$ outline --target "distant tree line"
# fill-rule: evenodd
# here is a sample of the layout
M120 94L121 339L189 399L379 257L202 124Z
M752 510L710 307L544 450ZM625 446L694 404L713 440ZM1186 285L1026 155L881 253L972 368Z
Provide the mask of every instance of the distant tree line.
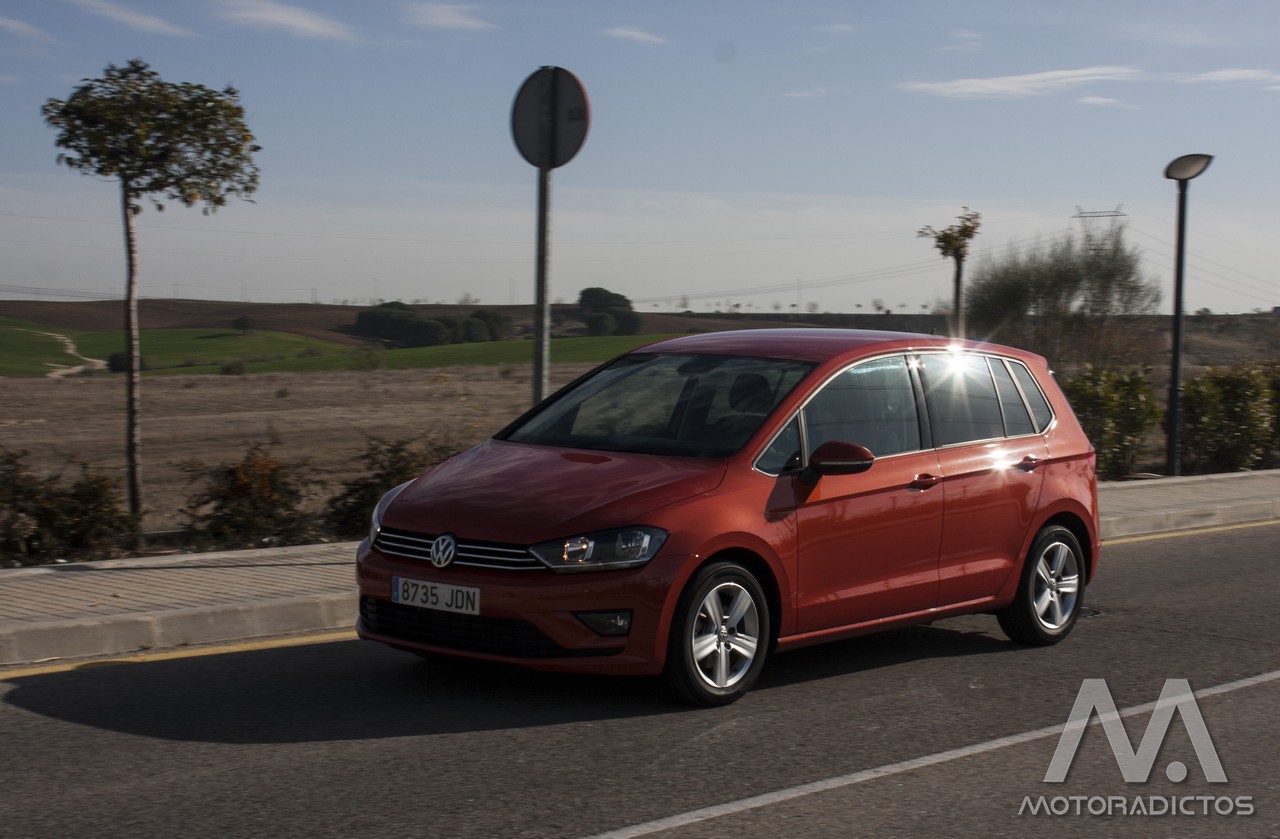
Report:
M493 310L477 309L465 316L443 315L429 318L417 313L408 305L398 301L391 301L363 310L357 314L355 331L362 336L391 342L403 347L420 347L447 344L486 342L503 339L507 326L507 317Z

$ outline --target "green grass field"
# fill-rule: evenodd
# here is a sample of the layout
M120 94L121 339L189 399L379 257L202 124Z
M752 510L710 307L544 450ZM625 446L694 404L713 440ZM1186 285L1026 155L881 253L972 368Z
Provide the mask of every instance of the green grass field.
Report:
M39 324L0 316L0 376L41 376L54 369L53 364L65 365L74 362L73 358L67 355L61 342L55 338L37 333L59 331Z
M532 363L533 344L529 339L406 349L368 350L276 332L239 332L228 329L167 329L142 331L140 339L143 357L149 369L147 375L220 374L226 364L240 363L246 373L331 371L374 368L401 369L467 365L503 366ZM81 355L102 360L125 348L122 333L82 332L0 317L0 376L43 376L56 367L77 364L57 339L38 333L57 333L70 338ZM552 341L551 362L602 362L633 348L671 335L624 336L559 338Z

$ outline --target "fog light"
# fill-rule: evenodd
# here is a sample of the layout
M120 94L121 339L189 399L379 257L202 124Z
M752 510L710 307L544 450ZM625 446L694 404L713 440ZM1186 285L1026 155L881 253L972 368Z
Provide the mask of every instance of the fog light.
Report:
M598 612L585 612L575 613L575 616L593 631L602 636L624 636L629 634L632 615L631 610L622 610L620 611Z

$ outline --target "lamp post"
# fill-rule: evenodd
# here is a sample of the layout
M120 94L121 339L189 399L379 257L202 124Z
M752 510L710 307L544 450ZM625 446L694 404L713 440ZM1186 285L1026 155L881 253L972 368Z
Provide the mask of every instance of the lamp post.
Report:
M1188 182L1204 172L1212 160L1212 156L1204 154L1191 154L1179 157L1169 163L1164 172L1165 178L1178 181L1178 205L1175 274L1175 290L1173 320L1173 340L1171 362L1171 373L1166 416L1167 426L1167 471L1170 476L1180 475L1179 433L1180 378L1183 335L1183 301L1185 230Z

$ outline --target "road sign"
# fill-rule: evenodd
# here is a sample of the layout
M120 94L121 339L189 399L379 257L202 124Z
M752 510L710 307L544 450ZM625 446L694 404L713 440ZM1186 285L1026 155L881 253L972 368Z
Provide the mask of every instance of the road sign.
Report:
M573 158L584 142L589 127L589 105L584 88L573 73L558 67L542 67L529 76L517 94L512 110L512 131L516 146L526 161L540 169L558 168Z
M535 294L535 343L533 389L533 401L535 405L549 394L550 338L550 308L547 277L550 188L550 172L573 158L584 143L589 123L589 106L584 88L572 73L561 68L545 66L528 77L518 92L512 108L512 132L517 148L526 161L538 168L538 207Z

